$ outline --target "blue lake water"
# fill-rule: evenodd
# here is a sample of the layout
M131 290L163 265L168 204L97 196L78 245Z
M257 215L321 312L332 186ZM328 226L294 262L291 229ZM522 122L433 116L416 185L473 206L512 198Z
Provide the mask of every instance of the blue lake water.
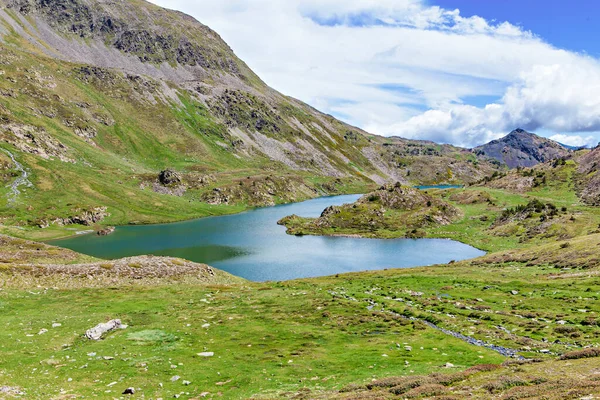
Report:
M258 209L235 215L206 218L170 224L118 227L113 235L103 237L88 235L50 242L52 244L104 259L112 259L130 256L148 254L179 257L208 264L238 276L255 281L274 281L321 276L357 271L423 266L477 257L486 253L459 242L441 239L397 239L389 240L336 237L290 236L285 233L285 227L275 224L278 220L288 215L295 214L306 217L317 217L328 206L354 202L360 195L347 195L321 198L299 203Z

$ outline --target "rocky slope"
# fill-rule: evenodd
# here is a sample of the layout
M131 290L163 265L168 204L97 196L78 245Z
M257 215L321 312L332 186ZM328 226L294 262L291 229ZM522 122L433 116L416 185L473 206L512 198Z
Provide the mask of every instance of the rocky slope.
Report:
M356 191L389 181L417 184L473 182L496 170L497 166L477 158L471 151L432 143L374 136L341 122L266 86L231 50L214 31L182 13L166 10L141 0L116 1L110 0L0 0L0 178L7 183L28 175L17 184L18 196L3 184L0 190L0 222L7 226L47 226L43 221L65 220L79 211L107 207L109 216L102 224L120 224L130 222L156 222L238 211L237 205L264 205L316 196L324 193ZM271 174L300 184L282 185L239 185L241 180L262 181ZM181 184L176 186L160 183L159 172L168 168L182 175ZM227 202L215 192L227 192ZM211 206L207 203L223 203L231 207ZM21 171L11 159L23 166Z
M505 164L510 168L523 167L531 167L540 163L547 161L570 156L571 151L560 144L556 142L525 131L522 129L516 129L503 138L475 148L476 155L492 158Z
M578 193L582 200L587 203L593 205L600 205L600 177L599 173L600 169L600 147L597 147L588 152L584 152L582 156L578 158L579 163L577 173L578 171Z

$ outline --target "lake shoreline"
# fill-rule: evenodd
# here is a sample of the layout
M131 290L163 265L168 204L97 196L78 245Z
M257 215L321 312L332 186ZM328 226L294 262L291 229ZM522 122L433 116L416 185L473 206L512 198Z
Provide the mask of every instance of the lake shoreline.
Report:
M99 258L114 259L148 254L175 257L206 264L252 281L285 280L323 276L347 272L396 268L408 268L446 263L452 260L461 260L483 256L485 252L461 242L449 239L427 238L417 240L400 238L390 240L374 239L366 241L361 237L352 236L322 237L314 236L298 237L287 235L284 228L276 224L280 218L291 213L312 216L319 216L323 209L332 205L347 204L357 200L361 195L326 196L302 202L250 210L237 214L164 224L121 226L112 235L106 236L87 235L48 242L54 245Z

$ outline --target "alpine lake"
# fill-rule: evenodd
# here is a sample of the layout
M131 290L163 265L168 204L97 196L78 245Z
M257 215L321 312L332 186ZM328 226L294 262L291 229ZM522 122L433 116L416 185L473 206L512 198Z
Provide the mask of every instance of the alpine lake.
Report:
M475 248L456 241L440 239L371 239L344 237L291 236L286 234L285 227L277 225L277 221L286 216L293 214L305 217L318 217L325 207L355 202L361 195L345 195L319 198L304 202L257 209L234 215L211 217L169 224L118 227L111 236L84 235L50 242L50 244L71 249L78 252L105 259L112 259L147 254L176 257L206 264L252 281L278 281L330 275L341 273L392 268L405 268L445 263L478 257L486 253Z

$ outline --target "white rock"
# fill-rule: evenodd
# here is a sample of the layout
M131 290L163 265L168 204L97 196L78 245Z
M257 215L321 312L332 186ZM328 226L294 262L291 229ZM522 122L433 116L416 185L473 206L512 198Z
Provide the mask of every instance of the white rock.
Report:
M201 357L212 357L214 356L214 352L203 352L196 354Z
M175 382L179 380L180 378L180 376L176 375L174 376L170 379L173 382Z
M128 325L123 325L119 319L115 319L108 322L99 324L93 328L86 331L85 335L88 339L93 340L100 340L103 335L108 332L117 329L126 329Z
M53 328L61 327L63 325L60 323L53 323L52 325L52 329Z

